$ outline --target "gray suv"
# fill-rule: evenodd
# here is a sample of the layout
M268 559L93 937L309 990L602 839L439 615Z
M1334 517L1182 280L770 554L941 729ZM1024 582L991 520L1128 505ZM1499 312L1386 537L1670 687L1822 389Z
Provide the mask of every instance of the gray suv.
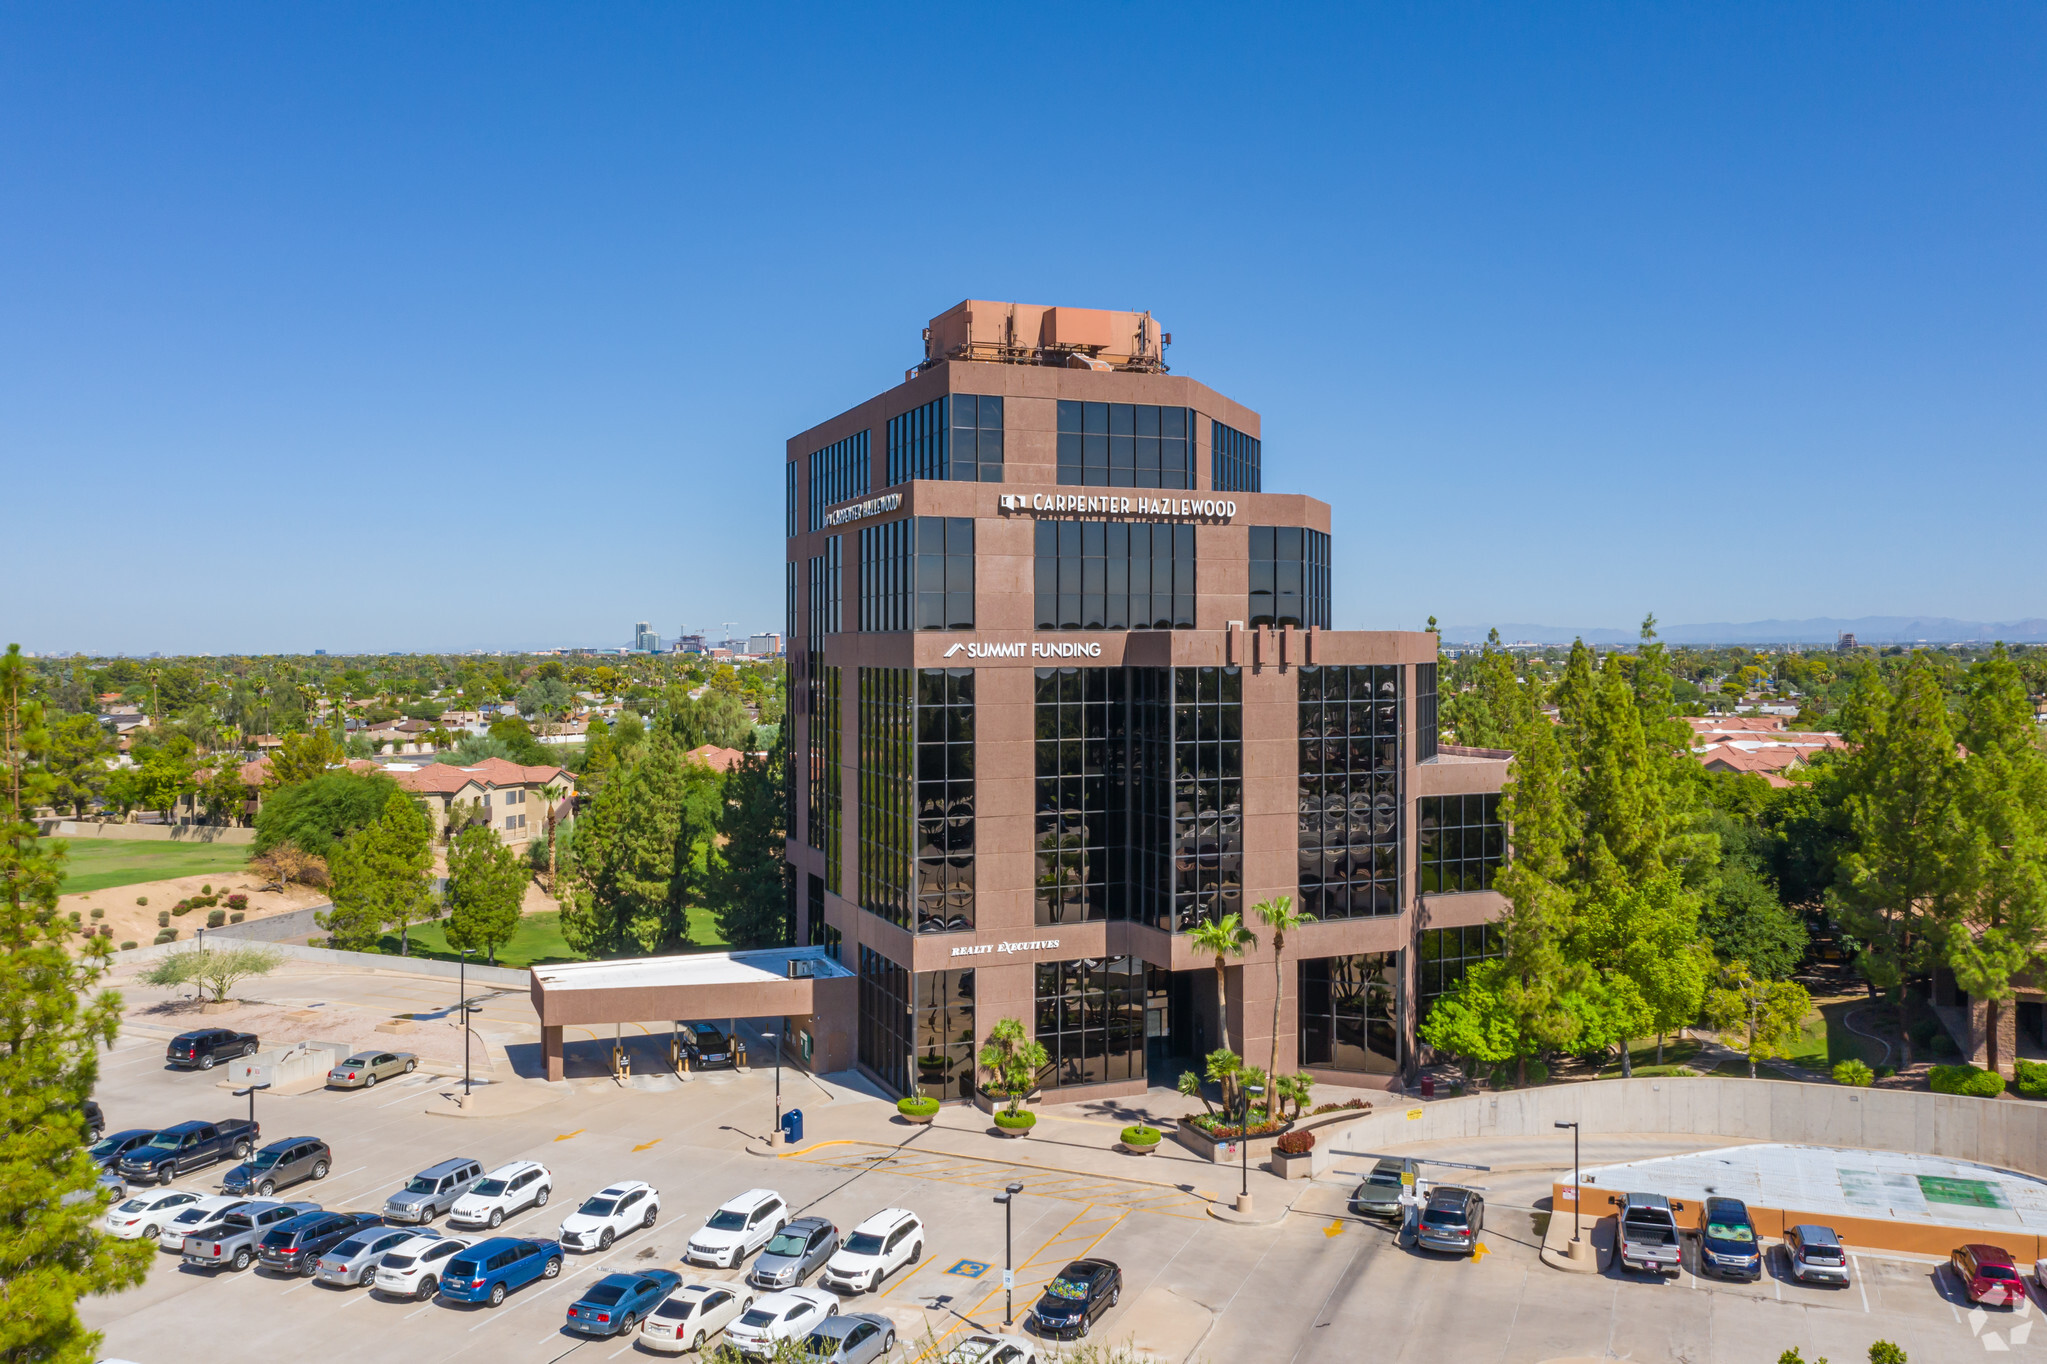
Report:
M453 1158L439 1163L415 1175L402 1190L389 1198L383 1208L383 1218L392 1223L424 1225L450 1209L458 1198L480 1180L484 1173L481 1163L471 1158Z
M807 1216L791 1221L764 1247L746 1280L759 1288L774 1290L799 1286L839 1249L840 1239L834 1225L823 1217Z

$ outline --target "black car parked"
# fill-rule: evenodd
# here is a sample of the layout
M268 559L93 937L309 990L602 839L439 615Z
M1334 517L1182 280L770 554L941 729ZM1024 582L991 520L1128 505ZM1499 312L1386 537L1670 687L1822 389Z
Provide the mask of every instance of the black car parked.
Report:
M96 1142L105 1131L106 1123L102 1110L95 1100L87 1099L82 1106L86 1126L92 1140Z
M325 1178L331 1168L332 1154L327 1144L316 1138L300 1136L273 1142L256 1152L253 1157L231 1169L223 1179L223 1192L230 1194L251 1194L268 1197L276 1191L300 1182Z
M280 1224L265 1235L258 1244L257 1255L261 1264L274 1270L294 1274L312 1273L319 1255L362 1228L382 1225L382 1219L374 1214L324 1211L300 1215Z
M702 1069L708 1066L735 1066L736 1058L731 1043L723 1032L713 1025L700 1022L686 1025L681 1031L681 1040L692 1069Z
M259 1049L259 1040L256 1035L215 1028L196 1030L175 1036L167 1046L166 1061L171 1067L210 1069L219 1061L254 1055Z
M154 1129L128 1129L100 1137L88 1149L88 1154L103 1170L114 1168L119 1159L147 1143L156 1135Z
M1122 1275L1119 1266L1110 1260L1084 1259L1071 1262L1048 1285L1032 1311L1038 1333L1051 1338L1086 1337L1092 1323L1120 1299Z

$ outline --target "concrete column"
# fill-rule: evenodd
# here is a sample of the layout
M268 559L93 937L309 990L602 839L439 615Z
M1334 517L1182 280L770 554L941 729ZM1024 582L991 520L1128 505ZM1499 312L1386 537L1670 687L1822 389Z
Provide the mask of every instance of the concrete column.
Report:
M542 1025L542 1049L546 1078L551 1081L559 1081L565 1078L563 1050L564 1027Z

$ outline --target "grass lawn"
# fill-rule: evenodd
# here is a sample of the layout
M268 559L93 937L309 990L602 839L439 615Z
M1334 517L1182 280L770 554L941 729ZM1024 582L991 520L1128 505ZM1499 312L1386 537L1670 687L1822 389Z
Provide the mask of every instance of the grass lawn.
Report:
M512 938L497 949L497 965L519 970L534 965L583 959L569 948L561 935L559 912L549 911L523 916ZM442 922L415 925L409 935L411 955L456 961L461 955L449 947ZM726 945L718 934L714 917L708 909L692 908L689 912L692 950L717 951ZM397 934L385 934L380 945L385 953L397 955L400 944ZM472 954L471 961L481 960Z
M1847 1014L1866 1005L1864 999L1853 998L1828 1002L1807 1015L1801 1024L1799 1039L1791 1045L1790 1063L1829 1072L1833 1065L1848 1059L1859 1059L1874 1067L1883 1058L1883 1049L1878 1043L1850 1032L1845 1025Z
M67 845L66 875L60 893L81 893L177 877L236 871L244 867L252 854L249 844L205 844L123 839L68 838L59 841Z
M1691 1065L1700 1049L1700 1044L1696 1040L1672 1037L1665 1042L1661 1066L1657 1062L1656 1044L1653 1038L1637 1043L1629 1048L1634 1075L1669 1075L1677 1065ZM1620 1065L1616 1062L1600 1070L1600 1078L1613 1078L1621 1075Z

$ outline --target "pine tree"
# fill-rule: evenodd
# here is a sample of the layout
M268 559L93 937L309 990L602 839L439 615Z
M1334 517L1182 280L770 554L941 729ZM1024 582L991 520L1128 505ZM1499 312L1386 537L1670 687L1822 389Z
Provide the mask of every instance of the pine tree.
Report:
M1956 894L1942 924L1945 960L1969 998L1986 1001L1989 1069L2000 1069L1999 1014L2014 994L2013 978L2033 964L2047 945L2047 758L2035 743L2036 724L2025 681L2001 644L1990 657L1971 668L1961 736L1967 756L1956 771L1957 839L1954 862Z
M1562 998L1587 977L1582 965L1567 960L1562 948L1576 904L1572 886L1572 851L1579 837L1574 775L1554 725L1538 714L1523 722L1515 737L1511 777L1501 800L1501 819L1509 826L1513 855L1495 885L1510 905L1500 924L1502 949L1497 990L1500 1010L1513 1021L1520 1083L1526 1083L1525 1058L1542 1048L1567 1048L1576 1040L1577 1022Z
M1660 1036L1694 1022L1707 984L1712 957L1699 932L1700 899L1673 874L1665 873L1645 884L1587 904L1578 916L1567 951L1590 968L1594 977L1612 983L1625 982L1638 1006L1627 1015ZM1631 1053L1624 1042L1621 1053L1623 1075L1632 1074Z
M445 934L452 947L486 952L489 963L495 965L495 950L517 931L530 874L520 856L504 845L495 829L480 825L463 830L451 845L447 860L448 878L446 894L449 916Z
M331 729L322 726L307 733L285 736L277 752L270 757L267 785L273 789L291 786L320 776L331 768L346 763L347 756L342 744Z
M657 725L641 756L622 772L615 772L577 821L578 884L561 917L565 938L576 951L595 956L674 950L689 945L687 906L706 903L719 860L714 844L723 811L723 779L702 763L686 761L672 728Z
M721 936L735 948L781 945L788 941L788 874L785 862L786 816L785 739L779 738L769 753L750 752L726 775L725 841L712 899Z
M1583 746L1597 688L1595 661L1592 651L1579 639L1574 642L1551 698L1558 710L1558 720L1566 750L1575 757Z
M342 950L374 949L386 927L399 928L403 950L409 949L409 926L433 914L430 880L432 832L430 822L417 803L402 791L392 790L379 816L335 845L328 859L332 905L315 919L330 934L333 947Z

